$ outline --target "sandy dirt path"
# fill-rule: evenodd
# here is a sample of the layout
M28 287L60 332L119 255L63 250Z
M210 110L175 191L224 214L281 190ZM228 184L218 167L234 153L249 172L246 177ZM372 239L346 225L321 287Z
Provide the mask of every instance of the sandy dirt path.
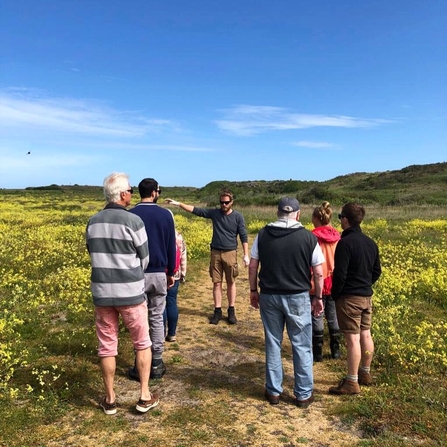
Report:
M239 324L230 326L224 319L217 326L208 324L208 318L213 311L212 286L205 262L191 263L187 282L181 285L179 295L180 320L175 343L166 343L164 360L167 365L167 373L162 380L151 382L151 390L160 394L160 404L155 413L150 412L142 416L133 410L138 397L138 383L126 379L127 363L118 362L116 388L119 410L116 416L104 416L97 407L97 396L91 396L91 408L84 408L82 412L74 412L59 424L56 438L48 446L150 445L180 446L295 446L336 447L353 446L361 439L358 432L341 424L336 417L328 415L327 409L337 397L330 396L326 391L339 377L328 367L330 359L314 365L316 402L307 409L300 409L293 405L293 376L290 345L286 336L283 349L283 362L285 371L284 392L280 405L271 406L264 399L264 338L259 312L249 307L248 269L243 269L237 281L238 297L236 309ZM105 426L93 434L85 428L73 432L77 423L85 427L86 419L105 419ZM121 421L124 428L107 429L109 418Z

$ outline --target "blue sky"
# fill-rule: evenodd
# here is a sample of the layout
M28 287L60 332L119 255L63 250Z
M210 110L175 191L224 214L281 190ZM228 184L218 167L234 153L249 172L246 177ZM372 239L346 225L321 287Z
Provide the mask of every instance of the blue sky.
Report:
M0 6L0 188L14 188L55 184L101 185L105 176L114 171L127 172L134 186L144 177L153 177L163 186L203 186L213 180L326 180L349 173L394 170L410 165L447 161L447 3L443 0L305 0L224 0L162 0L3 0Z

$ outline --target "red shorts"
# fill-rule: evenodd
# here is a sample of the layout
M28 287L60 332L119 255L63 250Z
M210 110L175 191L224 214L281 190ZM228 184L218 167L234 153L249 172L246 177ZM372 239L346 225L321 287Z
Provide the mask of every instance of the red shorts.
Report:
M128 306L95 306L96 331L98 340L98 355L101 357L109 357L116 356L118 352L119 315L121 315L125 326L129 331L132 342L135 350L144 350L151 347L152 343L149 334L147 303L145 301L140 304Z

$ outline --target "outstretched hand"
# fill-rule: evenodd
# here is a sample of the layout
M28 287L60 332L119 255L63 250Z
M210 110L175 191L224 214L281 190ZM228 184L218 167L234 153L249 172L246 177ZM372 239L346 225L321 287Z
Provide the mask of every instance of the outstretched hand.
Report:
M169 198L166 198L165 201L165 203L170 204L175 206L179 206L180 204L180 202L174 200Z

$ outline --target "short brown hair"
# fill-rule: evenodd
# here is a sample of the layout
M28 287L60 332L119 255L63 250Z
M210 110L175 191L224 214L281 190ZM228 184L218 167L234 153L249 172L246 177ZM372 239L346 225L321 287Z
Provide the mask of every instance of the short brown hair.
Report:
M346 217L348 221L351 226L359 226L362 222L364 218L365 214L365 209L359 204L352 202L350 202L345 204L342 208L341 214Z
M226 196L230 197L231 201L233 201L233 194L230 190L226 189L222 190L221 190L219 198L223 198L221 197Z

